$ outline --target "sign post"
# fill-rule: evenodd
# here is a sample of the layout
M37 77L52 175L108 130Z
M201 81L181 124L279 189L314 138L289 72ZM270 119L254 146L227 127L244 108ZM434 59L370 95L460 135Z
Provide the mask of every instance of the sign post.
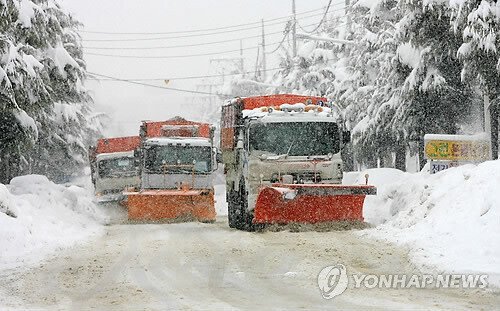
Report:
M430 160L430 173L433 174L448 168L471 163L479 163L491 159L490 144L488 136L483 134L475 135L455 135L433 134L426 134L424 137L424 142L425 148L424 153L426 159Z

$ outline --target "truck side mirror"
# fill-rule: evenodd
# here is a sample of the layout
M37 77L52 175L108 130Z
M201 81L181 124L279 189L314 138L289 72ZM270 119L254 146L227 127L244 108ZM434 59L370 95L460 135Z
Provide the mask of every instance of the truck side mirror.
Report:
M244 149L244 145L243 140L239 139L237 142L236 147L237 151L238 150Z
M223 163L222 153L218 150L216 148L216 162L219 163Z
M133 161L134 159L134 165L137 167L139 167L141 162L140 160L141 158L141 150L138 148L134 150L134 156Z
M342 134L342 142L344 145L349 143L351 138L351 132L349 131L343 131Z

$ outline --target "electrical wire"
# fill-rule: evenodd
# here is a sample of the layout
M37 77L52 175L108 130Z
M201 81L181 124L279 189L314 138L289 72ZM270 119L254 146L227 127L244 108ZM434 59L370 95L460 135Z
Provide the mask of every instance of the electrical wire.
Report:
M262 26L255 26L253 27L248 27L244 28L221 31L210 32L198 34L190 34L175 36L160 37L150 38L139 38L117 39L82 39L83 42L122 42L145 41L154 41L170 39L174 39L196 37L200 37L217 35L222 34L231 33L249 30L258 29ZM272 23L265 25L267 26L280 25L289 22L287 21L282 21L280 22ZM322 14L317 14L300 18L303 19L324 15L324 13L320 13ZM342 10L346 9L343 6ZM338 10L334 10L333 12Z
M83 53L86 55L106 57L124 58L133 59L166 59L185 58L205 56L209 56L230 53L239 52L243 50L251 50L256 49L260 47L260 45L254 46L237 49L228 50L215 52L194 54L171 55L163 56L146 56L128 55L106 54L87 52ZM277 44L279 45L271 52L266 52L266 54L272 54L276 52L283 44L292 29L288 26L283 36L282 41L270 43L267 45L271 46ZM335 26L338 27L345 25L347 23L342 23Z
M79 30L79 32L84 33L95 34L118 35L154 35L177 34L201 32L220 30L235 28L239 28L239 27L259 24L260 25L263 21L257 21L259 22L254 22L227 26L211 28L179 31L161 32L109 32L91 31ZM264 20L264 24L273 21L290 18L291 15L275 18L267 20ZM325 8L323 8L307 11L298 14L305 14L320 11Z
M210 45L239 41L247 39L261 38L263 35L253 35L255 36L250 36L238 38L207 42L188 44L181 45L163 46L141 47L102 47L88 46L84 46L85 49L106 50L141 50L164 49L179 48L186 47L190 47ZM278 31L274 32L266 33L266 36L283 33L283 31Z
M99 76L105 78L117 81L138 85L146 86L161 89L180 92L198 94L206 95L210 95L227 96L231 97L234 95L227 94L223 94L207 92L185 89L168 87L164 86L160 86L151 84L128 80L118 78L101 74L89 72L88 73L95 76Z
M264 72L274 71L278 70L285 69L285 67L274 67L276 68L271 68L264 70L260 70L240 72L233 73L219 74L210 75L192 76L177 77L169 78L160 78L138 79L123 79L117 80L120 81L163 81L167 80L171 81L178 80L190 80L208 78L214 78L218 77L242 75L256 73L266 71ZM118 81L112 79L97 79L87 78L86 80L108 81Z
M88 46L84 46L85 49L92 50L149 50L164 49L168 49L188 47L192 47L218 44L230 42L241 41L241 40L259 38L263 35L253 35L255 36L250 36L232 39L207 42L187 44L178 45L162 46L140 47L108 47ZM266 33L266 37L277 34L282 34L284 31L278 31ZM314 24L310 24L303 26L306 27L318 25L315 22ZM308 32L302 28L303 27L299 25L300 28L306 32ZM270 52L266 54L271 54Z
M165 56L146 56L128 55L106 54L87 52L86 51L85 55L98 56L106 57L125 58L151 59L163 59L186 58L203 56L207 56L223 54L235 52L239 52L243 50L249 50L256 49L260 46L252 46L250 47L222 51L206 53L190 54L169 55ZM282 42L274 42L269 44L271 46L276 44L280 44Z
M266 54L272 54L279 50L280 46L281 48L283 44L291 30L291 27L290 27L283 37L282 41L280 43L274 50L270 52L266 52ZM337 25L335 26L338 27L346 25L346 23L341 23Z
M291 30L290 24L289 26L288 24L282 39L278 46L272 51L270 52L266 52L266 54L272 54L274 53L281 48L287 37Z
M331 5L332 4L332 0L329 0L329 2L327 6L323 16L322 18L316 27L311 31L309 31L305 29L297 22L296 23L302 31L306 32L307 33L315 33L323 23L325 20Z
M175 34L190 33L211 31L218 30L228 29L251 25L261 24L262 21L253 22L233 25L210 28L198 29L178 31L162 32L116 32L94 31L81 30L78 32L84 33L95 34L118 35L152 35ZM264 24L274 21L284 19L288 19L294 15L285 16L264 20ZM324 10L324 7L315 9L298 13L295 15L302 15L310 13ZM344 5L344 1L333 4L333 6L340 5Z
M101 81L115 81L128 83L132 84L145 86L173 91L206 95L211 95L232 97L236 95L207 92L185 89L176 88L160 86L146 83L138 82L141 81L162 81L175 80L197 78L207 78L217 76L222 76L224 75L213 75L199 76L185 77L166 79L123 79L101 74L90 72L88 71L87 73L94 76L105 78L107 80L101 79L95 79ZM286 69L286 67L278 67L265 70L259 70L262 71L268 71ZM328 63L335 60L331 59L326 61ZM234 75L242 74L243 73L235 73ZM234 74L226 74L225 76L232 75ZM252 73L252 71L249 71L248 73ZM260 71L253 71L255 73ZM86 80L91 80L90 78Z
M141 47L104 47L84 46L85 49L106 50L147 50L162 49L166 49L186 47L191 47L217 44L230 42L239 41L247 39L261 38L263 35L255 35L253 36L243 37L239 38L224 40L215 41L198 43L190 44L179 45L165 46ZM279 31L266 33L266 37L277 34L283 34L282 30ZM304 27L312 26L316 25L316 23L312 24L309 24Z

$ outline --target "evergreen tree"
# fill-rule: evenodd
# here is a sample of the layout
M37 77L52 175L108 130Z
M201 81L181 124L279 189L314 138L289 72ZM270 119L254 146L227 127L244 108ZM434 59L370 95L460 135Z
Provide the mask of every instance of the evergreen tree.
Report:
M383 0L371 3L368 8L365 2L354 2L348 13L351 17L352 23L350 27L349 39L356 44L347 47L346 59L347 77L342 83L342 87L335 90L334 96L340 99L346 110L346 117L353 128L354 148L357 160L369 167L375 167L377 159L386 160L384 164L392 167L392 152L396 151L398 135L389 125L394 113L394 106L399 102L399 93L402 83L397 74L400 63L397 53L397 43L395 39L395 25L400 20L400 15L396 8L397 2L392 0Z
M450 10L448 4L443 2L432 2L421 0L406 0L400 2L400 9L403 13L404 18L401 22L398 36L399 41L413 49L418 57L405 80L401 95L402 99L392 122L392 128L401 130L405 135L405 140L418 142L419 157L421 166L423 166L423 136L427 133L436 133L457 134L460 124L469 112L473 101L472 93L466 84L460 79L461 65L457 57L457 51L463 41L450 28Z
M451 19L454 31L458 36L462 36L463 42L457 52L458 56L463 63L463 67L461 73L462 80L470 85L479 85L484 95L489 97L492 103L490 111L491 122L493 154L494 158L498 158L498 107L500 100L500 2L491 0L489 1L484 0L482 1L464 1L456 2L451 6L452 10L452 17Z
M268 92L277 93L295 93L304 95L319 96L328 96L333 93L335 86L334 82L337 78L333 65L339 61L339 54L343 48L337 43L313 39L303 39L298 49L297 56L293 57L286 47L282 49L280 65L282 69L275 73L270 81L276 86L268 88ZM320 37L339 39L343 39L343 35L339 26L340 22L338 18L326 19L320 26L316 35ZM307 31L305 28L301 31Z
M92 101L82 82L85 77L85 64L82 59L82 47L76 29L79 25L70 15L66 14L54 0L2 0L0 4L0 108L2 143L0 150L1 163L0 172L0 182L6 182L17 174L34 173L44 174L56 180L63 180L83 166L86 162L86 147L100 130L100 125L92 115Z

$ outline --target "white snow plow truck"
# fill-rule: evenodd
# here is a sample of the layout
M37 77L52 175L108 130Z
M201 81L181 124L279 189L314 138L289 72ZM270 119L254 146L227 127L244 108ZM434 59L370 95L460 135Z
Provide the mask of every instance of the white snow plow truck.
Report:
M140 143L140 136L131 136L129 137L120 137L99 139L96 146L90 147L89 154L92 181L94 185L96 199L98 203L115 202L120 202L125 198L121 192L128 187L137 187L140 183L139 171L134 158L134 150L138 148Z
M221 123L221 147L223 162L225 166L229 227L251 231L269 224L310 223L345 221L363 221L362 211L365 195L376 194L376 187L367 185L353 186L342 186L342 167L341 150L350 138L349 132L343 131L340 117L325 98L294 95L271 95L265 96L233 99L223 105Z

